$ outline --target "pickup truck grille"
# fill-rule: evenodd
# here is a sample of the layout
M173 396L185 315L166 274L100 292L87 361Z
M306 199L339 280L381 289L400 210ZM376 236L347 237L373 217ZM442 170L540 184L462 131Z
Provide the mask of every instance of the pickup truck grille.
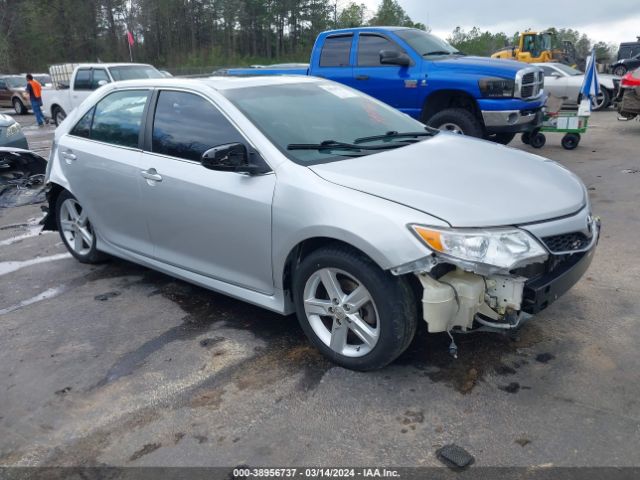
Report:
M517 91L519 97L525 100L538 97L544 86L544 75L541 69L535 68L527 68L519 71L516 77Z
M570 233L546 237L541 239L552 253L556 253L576 251L585 249L591 241L591 239L581 232L574 232Z

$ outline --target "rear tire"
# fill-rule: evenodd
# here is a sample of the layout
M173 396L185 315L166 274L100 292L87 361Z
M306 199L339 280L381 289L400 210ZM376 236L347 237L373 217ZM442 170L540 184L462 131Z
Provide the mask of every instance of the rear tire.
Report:
M27 107L23 104L21 100L17 98L14 98L12 102L16 114L20 115L24 115L28 113L28 111Z
M66 113L65 112L61 107L57 106L53 108L52 115L53 120L56 126L59 126L66 117Z
M418 302L407 279L396 277L382 270L370 259L356 250L340 245L320 248L303 259L293 276L293 293L298 319L302 328L312 344L334 363L350 369L364 371L382 368L394 360L405 351L415 335L417 326Z
M56 224L63 242L70 253L81 263L94 264L102 262L108 258L105 254L97 250L96 245L96 235L90 220L82 207L76 198L69 191L63 191L58 197L56 204Z
M478 138L482 138L484 133L482 124L470 111L460 108L449 108L441 111L432 116L426 123L428 126L445 131L461 134Z

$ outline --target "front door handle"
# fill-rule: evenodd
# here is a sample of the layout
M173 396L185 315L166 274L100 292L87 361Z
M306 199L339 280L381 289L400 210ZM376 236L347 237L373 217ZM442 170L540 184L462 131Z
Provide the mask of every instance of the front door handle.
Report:
M354 78L357 80L369 80L370 77L367 75L358 75Z
M66 163L68 163L69 164L77 159L77 157L71 150L67 150L61 152L62 157L65 159Z
M154 168L149 168L151 169L141 171L140 174L141 172L142 177L148 180L156 182L161 182L163 178L162 177Z

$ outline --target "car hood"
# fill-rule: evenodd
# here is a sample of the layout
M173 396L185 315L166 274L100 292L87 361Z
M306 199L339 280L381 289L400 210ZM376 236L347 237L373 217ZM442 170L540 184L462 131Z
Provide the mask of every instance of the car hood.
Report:
M529 68L534 66L513 60L498 59L482 57L468 56L446 56L434 61L429 68L441 69L474 75L493 75L508 78L514 78L517 72L524 68Z
M582 208L586 201L586 189L578 177L557 163L528 153L493 143L446 133L442 133L419 143L377 154L311 166L311 170L327 181L405 205L441 219L456 227L482 227L515 225L546 220L574 213Z

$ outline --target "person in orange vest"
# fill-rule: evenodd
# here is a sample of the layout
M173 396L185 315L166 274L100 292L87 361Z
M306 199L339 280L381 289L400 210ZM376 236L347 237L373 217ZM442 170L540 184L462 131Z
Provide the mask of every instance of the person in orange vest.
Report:
M27 81L27 85L26 89L29 94L32 108L38 124L41 128L44 124L44 117L41 108L42 104L42 100L41 96L42 88L41 84L36 80L35 80L31 74L27 74L26 77Z

